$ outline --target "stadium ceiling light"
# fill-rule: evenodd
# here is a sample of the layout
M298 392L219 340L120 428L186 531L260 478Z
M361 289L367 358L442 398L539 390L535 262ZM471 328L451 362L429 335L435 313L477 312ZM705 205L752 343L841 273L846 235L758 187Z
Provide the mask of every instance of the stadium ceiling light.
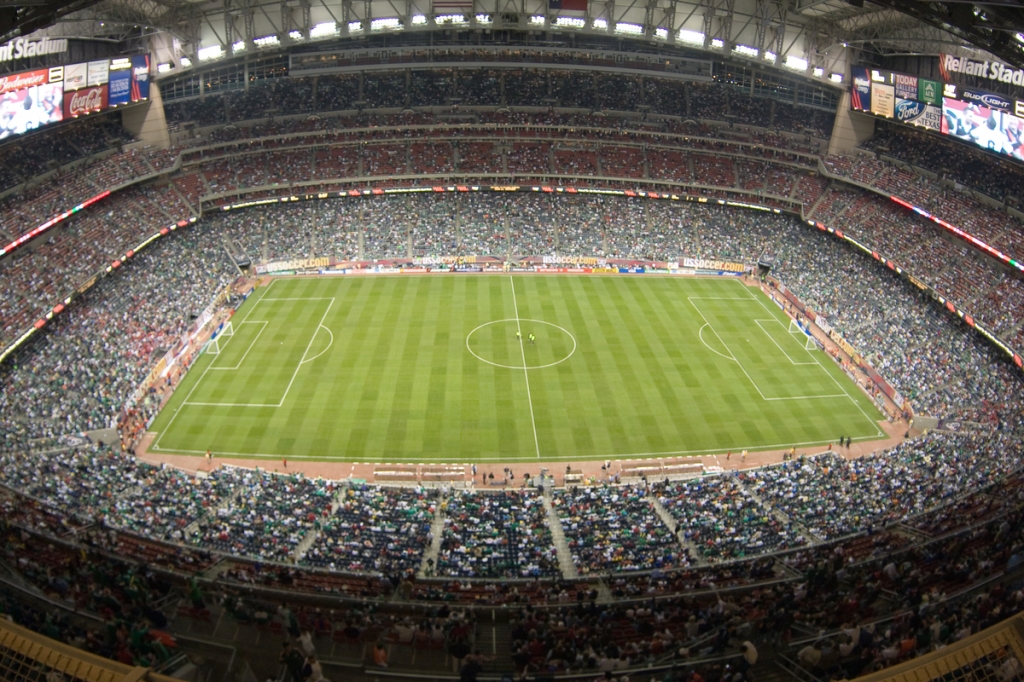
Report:
M794 55L787 55L783 64L785 68L797 71L806 71L808 67L808 62L806 59L798 57Z
M777 60L777 56L775 52L769 51L765 51L763 58L768 62L774 64Z
M724 41L719 38L713 38L711 41L711 47L714 49L724 49Z
M223 57L225 53L223 47L219 44L217 45L209 46L204 48L200 48L197 52L197 56L200 61L209 61Z
M272 34L254 39L254 44L259 48L266 48L275 47L280 45L280 41L277 36Z
M488 25L492 23L491 15L482 13L475 15L475 19L478 24L484 24Z
M355 33L359 33L363 31L363 26L361 21L350 21L348 24L348 31L350 34Z
M1023 44L1024 44L1024 33L1021 33L1017 32L1014 37L1017 41Z
M401 30L403 27L399 18L379 18L371 21L371 32L385 30Z
M319 23L311 28L309 34L311 39L325 38L338 35L337 23L333 21Z
M736 44L733 48L732 53L745 57L756 59L758 57L759 53L758 49L750 46L740 44Z
M232 44L232 53L237 54L243 52L246 48L245 42L243 40L239 40Z
M424 25L427 23L427 19L425 15L415 15L411 17L411 21L412 25Z
M157 69L158 73L168 73L174 68L173 64L164 62L166 63L161 63L157 64Z
M824 69L821 67L814 67L813 72L814 77L821 78L824 74Z
M304 39L302 32L298 30L291 30L288 34L289 38L294 41L300 41Z
M531 15L529 22L531 26L537 26L542 27L545 25L546 21L545 17L542 15Z
M656 39L663 40L667 41L669 36L668 29L661 27L657 27L655 30L654 35Z
M461 14L445 14L435 16L435 24L451 24L462 25L468 23L466 17Z
M555 25L560 28L579 29L583 29L586 24L586 20L578 17L567 17L561 16L556 18Z
M187 68L192 66L192 62L190 58L186 56L182 56L179 61L183 68Z
M624 22L618 22L615 27L615 32L631 35L643 35L644 31L642 25Z
M678 41L688 44L698 46L703 46L705 38L705 34L702 32L686 29L680 29L677 35Z
M592 28L599 30L608 30L608 23L606 19L602 18L595 18L592 23Z
M839 73L830 73L829 80L833 82L838 84L843 82L843 74Z

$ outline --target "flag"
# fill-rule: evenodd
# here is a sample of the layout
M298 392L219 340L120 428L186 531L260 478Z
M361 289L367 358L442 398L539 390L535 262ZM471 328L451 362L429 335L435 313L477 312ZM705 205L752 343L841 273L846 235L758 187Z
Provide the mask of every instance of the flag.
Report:
M561 10L576 11L582 11L586 13L588 0L548 0L549 11L557 11Z

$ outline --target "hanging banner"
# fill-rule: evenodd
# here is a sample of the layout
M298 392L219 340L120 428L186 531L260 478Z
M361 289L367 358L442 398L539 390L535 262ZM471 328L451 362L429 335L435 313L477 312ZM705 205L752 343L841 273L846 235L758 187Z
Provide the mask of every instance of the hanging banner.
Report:
M78 90L87 87L87 73L88 63L80 63L78 64L66 65L64 68L64 88L65 92Z
M942 86L939 82L922 78L918 80L918 88L917 99L928 104L941 106Z
M851 94L851 105L853 109L867 112L871 110L871 83L869 71L866 67L852 67L853 88Z
M109 91L109 106L115 106L127 104L130 100L131 70L118 70L110 72Z
M872 83L871 113L889 118L894 118L895 100L895 94L893 86L876 83Z
M918 77L899 73L893 73L895 92L895 97L909 100L916 99L918 92Z
M132 102L138 102L149 98L150 55L136 55L131 57L131 90L130 97Z
M101 85L64 94L64 119L77 117L101 111L107 107L107 85Z
M105 59L103 60L88 62L87 73L87 86L100 85L108 83L109 77L109 61Z

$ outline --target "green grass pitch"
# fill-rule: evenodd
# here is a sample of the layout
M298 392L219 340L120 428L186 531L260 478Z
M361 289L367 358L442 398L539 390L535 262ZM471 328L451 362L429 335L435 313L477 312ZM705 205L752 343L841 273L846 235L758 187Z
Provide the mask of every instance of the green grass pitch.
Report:
M871 402L822 351L806 351L802 334L788 332L788 317L758 291L733 280L641 276L425 275L282 279L256 292L232 318L233 335L222 340L219 354L203 353L155 422L153 452L277 458L377 462L509 462L633 458L807 446L837 441L841 435L867 440L883 435L876 421L883 418Z

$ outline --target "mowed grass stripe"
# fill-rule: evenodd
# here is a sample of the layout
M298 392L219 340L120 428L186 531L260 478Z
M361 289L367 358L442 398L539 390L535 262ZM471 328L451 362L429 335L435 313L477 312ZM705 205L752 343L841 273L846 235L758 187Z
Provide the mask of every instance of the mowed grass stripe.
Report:
M474 358L466 349L466 334L483 323L516 317L509 277L416 276L280 280L264 292L268 300L254 309L250 301L234 319L268 319L268 327L236 372L207 372L191 400L201 393L280 398L303 352L325 354L301 366L282 408L184 407L171 419L209 360L202 357L156 422L162 449L366 461L537 461L524 370L493 367ZM687 300L692 296L751 299L755 292L728 281L657 278L514 276L520 316L559 324L575 337L579 348L567 362L528 372L540 450L543 460L641 456L682 451L716 451L875 435L878 429L860 410L880 418L871 404L822 353L823 366L800 366L818 389L841 393L834 376L855 398L765 402L737 363L711 352L697 335L704 322ZM478 352L494 362L520 368L523 358L511 322L474 336ZM739 316L737 330L783 313L742 302L704 301L715 319ZM529 364L547 363L563 353L561 331L531 322L539 344L525 348ZM334 333L333 347L324 331L313 337L326 306L313 301L271 302L271 298L336 298L323 324ZM290 368L281 359L295 357ZM759 356L767 365L778 360Z

